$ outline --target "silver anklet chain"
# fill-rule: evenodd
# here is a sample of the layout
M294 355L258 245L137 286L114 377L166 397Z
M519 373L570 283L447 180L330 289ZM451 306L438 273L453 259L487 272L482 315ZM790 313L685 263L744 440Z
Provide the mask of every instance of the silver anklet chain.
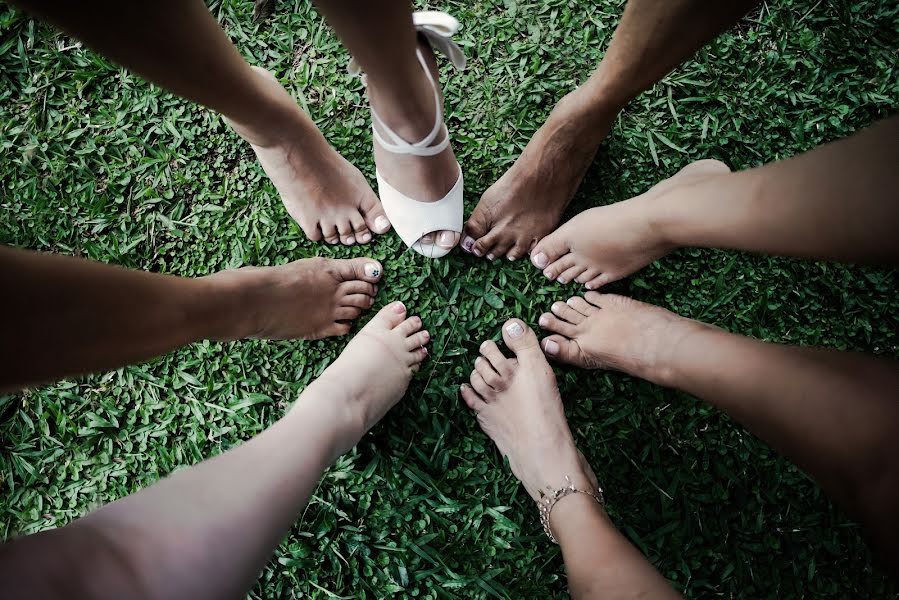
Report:
M541 499L537 502L540 517L540 521L546 534L550 541L558 545L558 541L553 534L550 527L550 514L553 508L558 501L567 496L576 493L583 494L589 496L602 506L604 507L605 503L604 493L601 487L597 487L596 493L589 491L576 488L569 475L565 475L566 485L560 488L545 493L541 490Z

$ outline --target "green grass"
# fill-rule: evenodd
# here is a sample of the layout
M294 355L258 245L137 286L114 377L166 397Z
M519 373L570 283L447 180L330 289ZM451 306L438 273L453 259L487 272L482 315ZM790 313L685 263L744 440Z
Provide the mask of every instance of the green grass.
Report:
M554 299L566 298L578 288L550 283L525 262L494 265L459 254L434 262L404 251L398 238L389 235L368 248L333 248L304 241L249 151L214 114L171 96L3 5L0 19L0 242L192 277L235 266L277 264L305 256L376 256L387 266L379 304L398 298L422 315L433 336L432 360L415 379L405 399L362 443L327 472L301 520L291 529L251 595L260 598L338 597L519 598L567 597L559 550L544 539L533 505L456 395L482 339L497 336L501 321L515 314L532 324ZM576 439L606 487L610 512L621 529L680 590L693 597L887 597L898 592L875 565L856 527L806 475L735 423L696 399L614 373L556 370ZM863 2L801 0L770 3L633 102L621 114L569 212L629 198L697 158L714 157L742 169L795 154L856 131L899 107L897 58L899 10L890 0ZM342 348L344 339L319 342L200 343L142 364L0 398L0 539L63 525L86 511L141 488L179 467L221 452L262 431ZM625 2L521 1L435 4L459 16L470 69L445 75L449 124L466 177L467 208L509 166L560 96L585 79L601 57ZM894 271L706 250L683 250L611 288L760 339L899 355L899 303ZM251 23L252 2L231 0L211 7L245 57L274 70L295 93L334 146L373 179L367 107L360 82L345 74L346 54L309 2L281 2L267 27Z

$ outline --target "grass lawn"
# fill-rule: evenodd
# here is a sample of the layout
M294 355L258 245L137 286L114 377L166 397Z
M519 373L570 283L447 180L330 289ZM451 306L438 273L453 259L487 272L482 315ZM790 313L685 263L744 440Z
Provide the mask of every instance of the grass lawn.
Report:
M549 282L525 261L492 264L461 253L434 262L407 251L394 234L352 249L305 242L248 148L212 113L171 96L4 5L0 7L0 242L179 275L204 275L230 266L276 264L307 256L375 256L387 267L377 306L398 298L423 317L433 337L432 356L399 406L354 450L329 471L250 595L255 598L415 597L420 598L567 598L561 555L542 535L536 509L457 395L480 345L511 314L531 323L553 302L579 290ZM691 597L892 597L898 590L876 567L856 525L828 501L810 478L735 423L696 399L614 373L556 370L575 437L607 490L608 508L616 523L676 587ZM777 160L849 134L899 108L899 7L889 0L863 2L802 0L770 2L628 106L614 126L568 213L632 197L699 157L718 158L739 169ZM0 539L60 526L99 505L144 487L173 470L223 451L262 431L343 348L345 339L316 342L199 343L144 364L0 397ZM559 98L587 76L601 58L625 1L506 0L433 4L460 17L469 70L444 73L449 125L466 180L467 210L512 162ZM682 250L609 288L760 339L899 355L899 304L895 271L709 250ZM280 2L268 26L254 25L250 0L227 0L210 6L248 61L271 68L294 93L334 146L374 181L368 111L361 83L345 73L346 53L308 1Z

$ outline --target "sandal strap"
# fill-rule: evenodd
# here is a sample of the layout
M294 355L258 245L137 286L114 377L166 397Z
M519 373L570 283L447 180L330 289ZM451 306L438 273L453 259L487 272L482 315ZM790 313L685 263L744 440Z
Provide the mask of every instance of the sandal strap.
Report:
M406 141L389 127L375 110L371 107L373 138L386 150L393 153L420 156L433 156L443 151L450 143L448 132L443 124L443 110L438 86L420 50L416 49L416 56L434 92L435 112L435 123L430 133L423 139L414 143ZM439 11L422 11L413 13L413 23L417 32L425 37L433 50L447 57L456 68L465 69L466 59L460 47L450 38L460 27L459 21L447 13ZM363 85L367 84L365 76L356 60L352 58L348 66L350 74L362 76ZM445 133L442 140L436 144L431 145L441 132ZM375 126L375 122L385 132L383 136Z

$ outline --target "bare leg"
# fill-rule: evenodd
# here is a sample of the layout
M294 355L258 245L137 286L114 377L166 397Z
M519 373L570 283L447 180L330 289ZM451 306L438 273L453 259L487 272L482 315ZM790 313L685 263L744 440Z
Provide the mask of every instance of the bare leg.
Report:
M347 243L370 241L372 232L383 233L390 227L377 199L360 172L332 149L310 119L272 76L261 69L253 69L242 58L200 0L161 0L149 3L115 2L111 0L87 0L75 3L50 0L13 0L15 4L46 19L109 57L169 91L204 105L223 114L243 138L250 142L279 192L288 211L310 239Z
M899 565L899 516L896 511L899 500L899 363L858 354L820 349L783 346L742 337L676 315L664 309L622 297L589 292L584 296L553 304L552 312L540 317L541 326L555 333L542 342L546 354L560 361L582 367L616 369L670 387L682 389L717 406L808 471L830 495L862 523L875 547L895 570Z
M436 116L433 91L416 57L416 47L421 49L436 80L438 76L436 61L428 45L418 40L412 21L412 5L408 0L373 0L362 3L348 3L341 0L315 0L316 4L340 37L343 43L366 73L369 99L371 104L389 127L407 141L415 143L430 133ZM435 201L445 197L458 179L458 166L451 147L434 156L422 157L393 154L384 150L376 141L374 147L375 162L384 179L407 196L425 201ZM438 245L451 248L458 243L459 233L448 232L432 232ZM426 243L435 243L430 234L425 236ZM434 143L443 139L441 134Z
M144 490L106 506L64 528L29 536L0 547L0 588L5 596L28 598L160 598L214 599L244 597L279 541L304 505L325 468L351 447L398 402L426 354L422 346L429 340L418 317L408 318L402 303L394 303L381 310L316 382L310 384L287 415L261 435L224 454L173 474Z
M461 247L480 256L507 257L514 260L528 254L537 241L554 230L620 109L636 95L660 79L670 70L685 60L698 48L734 23L759 1L741 0L734 2L716 2L712 0L629 0L608 50L596 71L584 85L564 97L553 110L546 123L538 130L514 165L485 193L466 224Z
M534 500L539 501L540 493L565 486L567 476L578 489L595 491L597 484L595 475L575 446L564 412L553 372L540 350L537 338L519 319L512 319L503 326L503 338L516 357L506 359L492 340L483 343L468 385L462 386L462 396L468 406L476 411L480 426L509 460L511 468ZM582 494L573 494L558 500L550 514L550 526L562 549L572 596L576 598L677 598L677 594L643 556L616 530L603 509L594 499Z
M0 287L8 291L0 296L0 328L4 333L4 343L0 348L0 392L42 383L62 377L116 367L149 358L202 339L230 340L251 337L271 339L313 339L348 334L350 322L371 306L383 269L378 262L364 257L350 260L304 259L273 267L247 267L192 279L131 270L83 259L0 247Z

